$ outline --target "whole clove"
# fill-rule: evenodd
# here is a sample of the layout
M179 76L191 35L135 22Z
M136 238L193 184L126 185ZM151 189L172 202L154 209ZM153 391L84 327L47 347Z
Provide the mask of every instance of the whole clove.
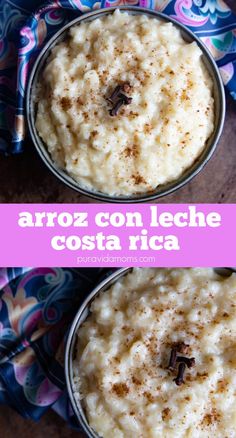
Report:
M184 382L184 373L186 368L186 364L182 362L179 365L177 377L174 379L173 380L176 384L178 386L182 385Z
M121 99L119 100L118 100L114 106L109 112L110 115L112 116L116 116L120 108L123 104L124 103L122 99Z
M122 93L119 93L119 97L122 99L124 104L127 105L131 103L132 102L132 98L127 96Z
M108 97L108 100L112 103L114 103L114 101L122 89L122 88L119 84L112 93L110 97Z
M127 82L128 83L124 83L122 87L123 91L126 93L128 93L131 89L131 85Z
M185 354L187 353L189 348L189 344L185 344L184 342L179 342L175 344L175 348L176 348L178 353Z
M171 353L168 367L171 371L172 370L174 369L176 365L176 361L180 362L179 358L177 358L177 353L185 354L188 351L189 345L182 342L179 342L174 344L171 350ZM184 363L184 360L183 361Z
M194 357L190 358L181 356L179 356L176 358L176 362L182 363L186 364L188 368L190 368L194 366L195 366L195 359Z
M177 356L177 350L176 348L172 348L170 356L169 364L168 365L168 369L173 370L175 369Z
M173 344L171 351L170 356L168 367L169 370L174 371L177 363L179 364L177 377L173 380L176 384L177 385L179 386L184 383L184 382L183 378L186 367L191 368L195 366L195 359L196 358L192 357L191 358L183 356L179 356L178 353L186 354L188 352L189 346L190 345L183 343L185 342L180 342Z
M124 105L128 105L132 102L132 98L128 96L125 95L122 91L126 92L130 91L131 87L129 83L124 83L126 84L116 86L116 87L108 99L108 101L114 105L112 109L109 112L111 116L113 116L117 115L119 109L124 103Z

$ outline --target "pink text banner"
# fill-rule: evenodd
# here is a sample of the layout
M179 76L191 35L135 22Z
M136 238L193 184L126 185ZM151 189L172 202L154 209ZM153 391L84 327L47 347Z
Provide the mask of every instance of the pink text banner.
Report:
M1 267L38 266L70 267L77 266L85 267L162 266L170 267L187 266L209 266L222 267L235 266L236 258L235 252L236 242L235 224L236 220L236 205L208 204L143 204L139 205L89 204L0 204L0 240L1 244L0 263Z

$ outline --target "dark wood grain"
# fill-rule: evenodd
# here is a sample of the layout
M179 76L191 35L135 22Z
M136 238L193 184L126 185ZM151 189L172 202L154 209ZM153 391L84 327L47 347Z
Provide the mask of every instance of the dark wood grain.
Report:
M60 182L51 174L37 154L33 146L29 142L27 150L22 155L11 157L0 157L0 203L26 203L30 202L35 203L80 203L97 202L86 197L82 197L77 193ZM168 196L162 198L157 202L166 203L236 203L236 134L236 103L230 98L228 98L226 119L223 133L215 154L210 161L199 175L183 188Z
M52 411L47 412L38 423L31 420L26 420L22 418L14 411L12 409L5 406L0 406L0 434L1 438L70 438L85 438L85 435L81 433L71 429L57 414Z
M225 0L225 3L231 8L234 13L236 13L236 1L234 0Z

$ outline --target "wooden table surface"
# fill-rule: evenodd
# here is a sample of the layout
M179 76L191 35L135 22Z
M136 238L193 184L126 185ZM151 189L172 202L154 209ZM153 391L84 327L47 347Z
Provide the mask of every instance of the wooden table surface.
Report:
M36 423L30 420L26 420L19 416L20 415L11 409L5 406L0 406L0 434L1 438L86 438L84 434L71 429L57 414L52 411L50 411L44 415L40 421Z
M12 157L0 157L0 203L81 203L96 202L80 195L71 189L67 187L53 176L41 160L30 141L28 147L23 154ZM168 196L162 198L157 202L166 203L236 203L236 125L235 121L236 111L236 104L230 96L227 100L227 112L224 130L216 151L210 161L202 171L189 183L181 189Z
M236 110L236 104L228 97L226 120L223 135L214 156L205 168L192 182L173 194L161 199L159 202L166 203L236 203L236 124L235 120ZM19 202L44 202L48 203L63 202L75 203L80 202L94 202L85 197L81 197L58 181L49 172L41 161L32 147L23 154L18 156L5 158L1 156L0 161L1 170L0 175L0 203ZM0 406L0 433L2 438L45 438L59 438L63 437L72 438L81 438L85 436L80 433L69 429L65 423L58 415L51 411L46 414L38 423L23 419L9 407Z

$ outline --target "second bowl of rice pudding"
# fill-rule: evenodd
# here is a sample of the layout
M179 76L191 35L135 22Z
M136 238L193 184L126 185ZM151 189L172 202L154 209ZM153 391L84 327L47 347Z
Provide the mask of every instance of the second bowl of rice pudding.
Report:
M226 277L219 276L212 268L179 269L141 268L118 272L90 295L76 316L69 335L66 356L66 378L70 397L75 413L89 437L118 438L235 438L236 422L236 274Z
M129 202L154 198L170 192L183 184L199 171L211 155L221 132L224 116L224 93L221 80L214 62L204 46L191 32L178 23L158 13L140 8L125 7L93 12L69 24L52 39L42 52L32 72L28 92L28 116L31 133L43 158L54 172L67 183L83 193L106 200Z

